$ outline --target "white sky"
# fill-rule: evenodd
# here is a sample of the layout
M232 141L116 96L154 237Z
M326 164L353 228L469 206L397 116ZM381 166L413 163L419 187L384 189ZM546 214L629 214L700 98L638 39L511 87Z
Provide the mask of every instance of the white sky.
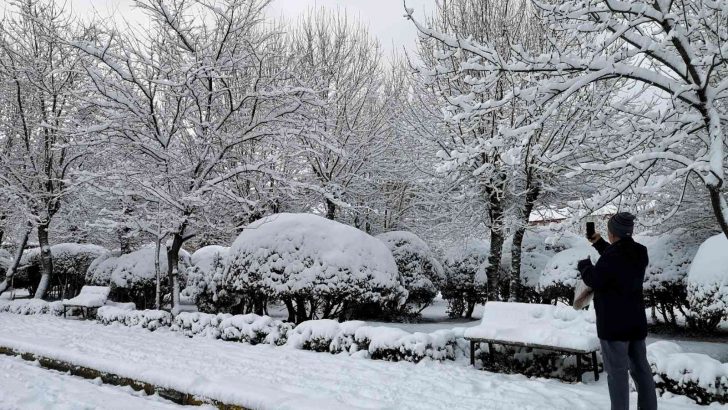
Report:
M356 17L368 25L371 33L378 38L386 52L404 47L410 49L414 47L417 34L413 25L403 17L404 11L402 0L274 0L269 9L268 13L273 17L282 17L293 20L312 7L322 7L333 10L342 9L352 16ZM135 21L141 17L140 13L132 8L133 0L55 0L59 2L65 1L76 13L86 16L92 15L95 9L101 17L125 18L131 21ZM434 8L435 0L407 0L408 7L415 9L415 16L422 18ZM4 0L0 0L0 10L5 8Z

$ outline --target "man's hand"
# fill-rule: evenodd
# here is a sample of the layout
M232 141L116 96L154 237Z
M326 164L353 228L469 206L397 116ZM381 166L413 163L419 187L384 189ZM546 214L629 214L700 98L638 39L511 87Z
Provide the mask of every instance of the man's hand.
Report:
M601 235L599 233L595 233L591 238L588 238L588 239L592 245L601 239Z
M581 273L583 273L585 269L589 268L587 267L592 267L593 265L590 259L588 258L578 261L577 266L577 270Z

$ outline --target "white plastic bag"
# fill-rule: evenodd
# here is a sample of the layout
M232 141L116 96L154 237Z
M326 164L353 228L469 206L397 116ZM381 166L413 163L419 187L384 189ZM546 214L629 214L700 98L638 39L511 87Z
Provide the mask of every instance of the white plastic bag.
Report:
M576 285L574 298L573 309L580 310L585 308L592 302L593 296L593 289L586 285L583 280L579 280Z

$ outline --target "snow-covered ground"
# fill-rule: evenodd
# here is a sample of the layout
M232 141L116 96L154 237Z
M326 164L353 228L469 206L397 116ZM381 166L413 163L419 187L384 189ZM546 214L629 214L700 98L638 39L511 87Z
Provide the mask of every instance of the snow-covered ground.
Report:
M190 339L164 329L156 332L46 316L25 316L0 313L0 345L66 361L165 387L258 409L427 409L582 409L609 408L605 378L596 383L570 384L556 380L532 379L519 375L507 375L475 370L463 363L395 363L261 345L256 346L199 338ZM660 408L664 410L700 408L685 397L660 400ZM0 390L6 395L15 387L2 383Z
M12 357L0 356L0 408L4 410L73 410L77 409L92 410L120 410L143 409L155 410L192 408L171 403L157 396L147 396L128 387L118 387L100 384L100 382L86 380L55 371L41 368L36 364ZM199 406L194 409L204 409Z

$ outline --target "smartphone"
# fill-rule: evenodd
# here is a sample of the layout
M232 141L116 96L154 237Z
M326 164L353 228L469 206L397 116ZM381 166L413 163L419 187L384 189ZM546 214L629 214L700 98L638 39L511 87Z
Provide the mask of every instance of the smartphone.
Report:
M591 239L595 234L595 223L593 222L586 222L586 237L587 239Z

